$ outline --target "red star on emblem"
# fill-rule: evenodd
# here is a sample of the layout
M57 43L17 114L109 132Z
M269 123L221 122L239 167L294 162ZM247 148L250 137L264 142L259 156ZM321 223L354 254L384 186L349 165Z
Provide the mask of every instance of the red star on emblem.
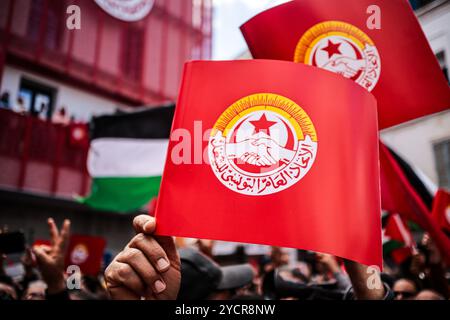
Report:
M276 121L268 121L264 113L259 120L255 121L250 121L250 122L255 128L255 132L253 133L263 132L267 134L268 135L270 135L270 127L277 123Z
M324 48L320 49L326 51L327 51L329 60L334 54L342 54L339 49L339 48L342 43L334 43L330 40L328 40L328 46Z

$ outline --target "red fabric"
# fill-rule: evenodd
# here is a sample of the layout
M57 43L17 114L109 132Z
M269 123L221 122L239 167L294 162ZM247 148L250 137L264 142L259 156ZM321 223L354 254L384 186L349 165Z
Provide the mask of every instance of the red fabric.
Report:
M155 197L151 199L148 205L148 214L153 217L155 216L155 212L157 204L157 202L158 198L156 197Z
M390 214L387 221L385 228L385 234L389 239L397 241L405 244L405 246L409 246L413 245L413 240L412 235L409 229L402 218L397 214Z
M450 233L450 193L445 190L441 189L436 193L433 203L432 215L435 220L442 229Z
M403 263L406 259L412 256L412 252L410 247L403 247L405 248L400 248L393 251L392 250L391 256L394 262L399 265L399 264Z
M380 78L372 92L378 100L379 128L383 129L406 121L447 109L450 105L450 92L449 87L433 53L407 0L300 0L287 3L268 10L256 16L243 25L241 29L254 58L263 59L273 59L293 61L297 44L305 32L319 23L327 21L339 21L348 23L356 27L369 36L378 50L381 61ZM366 12L367 8L376 4L381 10L381 29L370 30L366 25L369 16Z
M75 147L87 147L89 144L89 136L88 125L84 123L71 123L69 126L69 136L70 144Z
M450 241L440 229L438 224L432 218L431 214L420 197L411 185L392 155L384 144L380 143L380 163L381 195L382 209L392 212L397 212L407 219L416 222L422 228L428 232L435 242L448 263L450 263Z
M51 246L51 241L49 240L42 239L38 239L36 240L35 240L32 246L32 247L39 246Z
M376 102L372 95L353 82L331 73L305 65L279 61L250 60L246 61L212 62L192 62L185 65L184 76L172 127L172 134L156 211L157 234L164 235L233 241L299 248L329 253L365 264L381 266L382 259L378 156L378 131L376 117ZM313 121L318 137L317 156L309 172L298 182L283 191L262 196L240 194L226 187L215 175L209 164L175 164L172 159L172 152L179 142L174 141L174 131L181 128L188 130L194 138L194 121L202 121L203 130L212 128L223 112L233 103L246 96L261 92L274 93L288 98L300 105ZM191 139L186 143L200 151L207 149L208 141L198 142Z
M401 264L405 260L412 255L412 248L415 244L410 230L404 220L400 215L396 214L389 214L387 222L385 227L384 234L389 240L393 240L404 244L404 247L395 249L391 252L391 256L396 264Z
M70 238L65 260L66 267L70 265L78 265L80 268L82 273L88 275L96 276L100 271L104 251L106 244L105 238L95 236L79 235L72 235Z

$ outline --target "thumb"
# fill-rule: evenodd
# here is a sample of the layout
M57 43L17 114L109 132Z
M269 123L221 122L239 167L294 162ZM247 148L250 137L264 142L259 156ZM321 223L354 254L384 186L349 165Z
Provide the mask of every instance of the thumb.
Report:
M156 223L155 218L148 215L138 215L140 216L136 216L133 220L133 227L136 233L140 233L149 234L147 235L153 234L156 228Z
M49 260L49 256L48 255L42 247L37 246L32 248L32 250L36 258L36 260L39 265L43 264L47 264Z

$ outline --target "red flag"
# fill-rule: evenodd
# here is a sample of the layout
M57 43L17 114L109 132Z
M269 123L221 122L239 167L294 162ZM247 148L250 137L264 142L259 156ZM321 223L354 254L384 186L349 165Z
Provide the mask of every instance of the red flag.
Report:
M87 147L89 144L89 134L88 125L84 123L71 123L69 126L69 139L70 145L74 146L75 147Z
M279 61L250 60L221 62L192 62L185 65L184 76L174 118L169 149L156 211L157 234L263 244L299 248L328 253L370 265L381 265L382 256L376 109L376 102L372 95L353 82L331 73L305 65Z
M380 143L380 162L381 196L382 208L387 211L393 212L397 212L407 219L416 222L422 228L428 232L435 242L448 263L450 263L450 241L440 229L437 223L433 220L430 212L420 197L411 185L392 155L384 144Z
M441 189L436 193L433 204L432 214L435 220L442 229L450 233L450 193L445 190Z
M294 61L320 67L352 79L373 93L377 99L378 105L379 127L383 129L406 121L447 109L450 105L450 92L448 84L411 8L407 0L303 0L290 2L268 10L256 16L243 25L241 29L254 58ZM367 25L371 20L367 8L375 8L376 12L380 11L380 29L369 29Z
M42 239L36 239L32 245L32 247L41 246L51 246L51 242L50 240Z
M100 271L103 254L106 243L105 239L101 237L82 235L71 235L65 260L66 267L69 265L78 265L80 268L83 274L96 276Z
M383 230L383 253L392 257L395 263L400 264L407 258L412 255L412 249L415 245L415 243L410 230L402 218L399 214L390 214L386 217L386 221Z

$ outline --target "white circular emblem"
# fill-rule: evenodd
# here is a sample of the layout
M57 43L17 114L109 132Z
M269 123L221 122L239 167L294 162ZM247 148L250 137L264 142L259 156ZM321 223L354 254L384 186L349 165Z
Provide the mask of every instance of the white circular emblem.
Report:
M84 263L87 259L89 255L89 253L87 247L83 244L77 244L73 249L70 256L71 260L74 264L80 264Z
M154 4L154 0L94 0L98 5L109 14L114 17L121 20L126 21L137 21L143 19L151 10Z
M83 129L79 128L75 128L72 133L73 139L78 140L82 140L85 136L85 131Z
M353 80L369 91L373 90L379 80L381 69L381 63L380 56L374 43L364 32L352 25L347 23L336 21L327 21L316 25L309 29L301 38L296 48L294 61L314 66L336 73Z
M231 190L242 194L255 196L272 194L287 189L303 178L313 165L317 151L317 135L312 121L303 109L291 100L279 95L268 93L252 94L239 100L224 111L215 124L209 140L208 151L211 168L221 183Z

